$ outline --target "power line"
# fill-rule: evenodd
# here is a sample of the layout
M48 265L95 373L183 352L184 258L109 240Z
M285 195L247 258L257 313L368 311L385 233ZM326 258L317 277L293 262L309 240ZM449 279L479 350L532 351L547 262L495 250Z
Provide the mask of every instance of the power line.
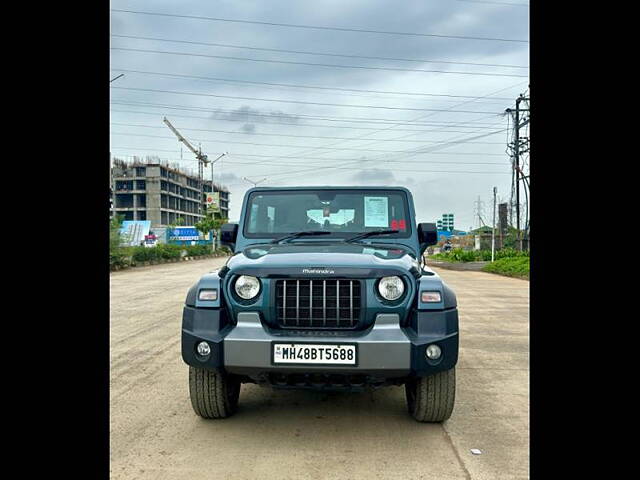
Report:
M462 103L462 104L467 103L499 93L515 86L510 86L490 93L473 99ZM290 175L296 175L297 173L309 171L309 169L305 169L307 170L298 171L282 173L276 174L276 176L281 176L284 174L285 176ZM290 158L294 156L306 153L307 152L295 152L297 153L287 156L280 156L275 158ZM311 151L316 150L323 149L331 149L328 147L314 147ZM402 123L397 123L388 128L393 128L397 126L404 124ZM412 120L410 120L414 122L425 117L423 116ZM449 155L459 153L457 152L444 152ZM443 111L452 111L453 107L450 108ZM431 116L436 114L436 112L426 116ZM488 134L489 135L500 132L499 131ZM470 140L472 139L467 138L466 141ZM459 152L461 155L465 153ZM407 153L405 152L397 152L400 153ZM342 141L337 144L344 142ZM472 121L468 123L473 123ZM385 128L381 130L386 130ZM274 175L270 173L272 176ZM332 144L335 145L336 143ZM496 154L499 155L501 154Z
M510 172L500 172L456 171L444 171L422 170L402 170L394 168L394 172L398 171L416 173L448 173L485 174L493 174L510 175ZM268 175L272 178L286 176L296 175L312 171L319 173L318 166L313 167L300 170L275 173L260 173L256 175ZM321 171L324 173L329 170L362 170L362 166L332 166Z
M276 86L280 87L293 88L331 90L347 92L399 95L416 96L425 96L472 99L478 97L463 95L458 95L414 92L407 92L387 91L359 89L332 87L315 86L295 84L280 83L243 80L212 77L208 77L160 72L155 72L115 68L111 68L112 71L171 77L196 79L201 80L258 85ZM502 101L511 101L513 98L505 97L492 97L491 100Z
M286 148L291 148L291 145L266 144L249 142L244 142L216 139L203 139L191 138L192 141L223 143L241 144L258 146L262 146ZM405 153L405 151L385 150L366 149L358 148L344 148L322 147L313 147L313 148L333 150L367 151L389 153ZM142 134L136 134L125 132L109 132L113 135L118 135L140 137L170 139L174 137ZM456 152L457 154L480 155L484 155L505 156L501 153L478 153Z
M481 98L485 98L504 91L514 87L510 86L492 92L476 98L477 99L467 100L450 108L449 110L457 106L464 105L464 104L473 102ZM310 170L303 170L299 171L277 174L280 176L284 175L285 176L295 175L309 171ZM440 112L436 112L418 117L413 120L419 120L433 116L438 114ZM394 128L402 124L398 124L379 130L384 131ZM303 151L302 154L313 152L314 150L318 150L318 148L312 148L314 149ZM366 134L355 138L362 138L371 134ZM375 144L375 141L364 145L365 147L372 144ZM331 144L331 146L337 145L344 142L339 142ZM289 155L290 158L293 155ZM471 140L467 138L466 140Z
M289 100L273 99L249 97L221 95L202 93L174 91L167 90L149 89L129 87L110 87L116 89L134 91L141 91L155 93L163 93L183 95L233 99L286 103L322 106L329 106L347 108L368 108L394 110L419 111L430 111L460 113L483 114L494 114L496 115L502 112L486 111L454 110L450 109L419 108L403 107L396 107L368 105L336 104L332 103L312 102Z
M446 170L431 170L409 169L393 169L397 172L418 173L453 173L476 174L505 174L510 175L510 173L504 172L471 171L455 170L450 171ZM336 166L331 169L348 170L361 170L361 167L342 167ZM238 165L257 165L257 162L240 162L234 161L233 164ZM300 166L295 164L291 164L273 163L273 165L282 166ZM196 160L183 160L183 162L193 162ZM260 174L261 175L268 175L268 173ZM316 168L322 165L315 165Z
M281 125L301 127L326 128L337 129L374 130L379 132L379 128L371 127L359 127L340 125L341 126L303 123L292 123L278 122L277 124L271 123L264 123L268 125ZM225 121L249 123L249 119L237 118L216 118L197 116L172 114L172 117L179 118L185 118L209 121ZM421 133L469 133L468 131L454 130L449 130L446 123L434 123L429 125L445 127L447 130L426 130L404 129L395 129L395 131ZM114 113L122 113L139 114L155 116L162 115L157 112L147 112L124 110L119 110L109 109ZM463 128L477 129L479 127L459 125ZM488 129L492 127L481 127ZM504 142L499 143L504 145Z
M304 173L317 170L317 167L313 167L311 168L306 168L302 170L281 172L279 173L269 173L270 178L295 175L297 175L300 173ZM339 167L335 166L324 167L324 171L330 170ZM347 165L352 165L355 163L359 163L359 160L350 161ZM294 156L294 155L285 156L281 156L277 158L290 158ZM328 147L316 147L310 151L312 151L315 149L330 148ZM463 155L467 153L458 152L454 152L454 154ZM501 154L483 154L486 155L496 155L501 156ZM448 154L453 152L446 152L443 154ZM376 160L375 157L369 160ZM346 164L342 163L342 168ZM404 152L397 152L400 153L406 153ZM436 146L431 148L437 148ZM438 152L434 153L438 155Z
M404 151L405 155L404 158L408 158L416 155L422 153L433 153L435 150L440 149L447 148L451 146L460 144L465 143L472 143L471 140L473 140L494 134L503 132L503 130L499 130L488 134L482 134L471 137L461 140L457 139L453 139L449 141L443 141L438 145L430 147L426 150L410 150ZM504 154L496 154L501 156Z
M274 174L269 172L270 177L278 176L282 177L283 175L286 176L296 175L300 173L310 171L317 170L317 167L312 167L314 168L295 171L282 172ZM477 97L472 100L462 103L462 104L477 100L478 99L487 97L508 89L508 88L512 88L516 85L507 87L491 93L485 95L481 97ZM478 154L466 152L444 152L445 155L464 155L468 154L477 155L481 155L483 154ZM272 158L290 158L297 155L295 154L287 156L275 156ZM332 149L329 147L315 147L310 151L321 149ZM338 161L342 162L342 167L344 167L344 161L348 161L348 159L335 159ZM424 116L411 120L411 123L426 117ZM330 166L323 169L326 171L336 167ZM498 131L490 133L484 136L486 136L501 132L500 130ZM395 126L402 125L402 123L397 123L389 128L394 128ZM431 153L431 155L437 155L443 153L434 152L436 153ZM474 138L467 138L462 141L468 141ZM424 152L417 152L413 155L418 155ZM487 155L496 155L501 156L501 154L484 154ZM307 153L305 152L297 152L301 159L300 153ZM353 160L358 164L361 160ZM407 153L406 151L396 152L399 153ZM427 116L435 115L437 113L433 113ZM451 108L444 111L451 111ZM351 149L342 149L345 150L353 150ZM355 141L359 138L354 138ZM467 123L474 123L472 121ZM368 159L370 160L376 160L375 159ZM438 147L432 147L433 149ZM358 169L361 167L357 167ZM336 143L332 144L335 145Z
M431 161L419 160L421 161L395 162L389 162L396 164L402 163L429 164L452 165L492 165L505 166L504 162L471 162ZM256 154L234 153L232 154L234 159L237 157L250 157L273 158L278 158L275 156ZM349 160L357 160L361 162L368 162L369 160L365 158L361 159L340 159L321 157L296 157L298 158L302 158L322 160L336 160L340 161ZM256 161L248 163L239 162L227 159L228 162L244 165L255 165L262 164L264 163ZM301 166L300 163L278 163L270 162L269 165L292 166ZM197 160L172 158L171 160L185 162L197 162ZM313 164L304 163L305 166L313 166L324 167L327 163ZM175 150L159 150L151 148L147 151L179 152ZM111 148L126 149L130 147L113 147ZM141 151L146 149L141 149L129 148L132 150L136 150ZM366 167L369 168L376 168L374 167Z
M407 169L398 169L394 168L394 172L422 173L454 173L477 174L495 174L510 175L510 172L503 172L481 171L469 171L455 170L451 171L433 170ZM332 166L331 169L346 170L362 170L362 167L354 167ZM256 165L255 162L248 163L234 162L235 164L242 165ZM275 163L272 165L283 166L300 166L293 164L279 164ZM319 173L322 171L317 168L322 166L320 165L315 165L315 170ZM263 174L268 176L268 173Z
M212 129L202 129L181 127L181 130L209 132L218 133L247 135L270 136L274 136L300 138L323 139L338 140L352 140L352 138L345 137L323 136L301 135L270 133L263 133L253 132L249 133L242 131L231 131ZM432 143L441 143L441 141L433 140L412 140L390 139L378 139L377 142L393 142ZM146 128L159 129L165 129L161 126L150 125L142 124L135 124L115 122L111 122L111 125ZM505 142L465 142L471 144L494 145L503 145Z
M514 87L513 86L509 86L475 98L471 100L467 100L461 103L447 109L444 111L450 111L457 106L463 105L467 103L471 103L479 99L489 97L493 95L504 91L509 89ZM427 115L423 115L412 120L419 120L433 116L438 114L439 112L433 113ZM392 129L402 124L398 123L399 124L392 125L379 130L380 131L384 131ZM376 132L371 133L362 135L354 138L355 139L360 139ZM310 151L308 150L302 153L308 153L318 149L319 148L312 148ZM365 146L377 143L375 141L364 145ZM339 144L344 142L339 142L331 144L331 146Z
M397 161L384 159L384 163L416 163L421 164L425 163L430 164L437 164L484 165L504 165L504 162L468 162L446 161L446 162L426 160L408 161L402 160L401 162ZM348 161L350 160L366 162L372 161L376 161L376 159L362 158L361 159L349 158L313 157L306 157L298 156L294 158L324 160L335 161ZM273 158L278 158L277 156L258 154L250 154L233 152L233 157L250 157Z
M410 59L394 57L366 56L362 55L344 54L280 49L250 46L246 46L226 44L203 42L169 39L165 38L112 34L112 37L175 43L240 49L261 51L310 55L346 58L356 58L374 60L384 60L399 61L421 63L436 63L460 65L481 66L486 66L506 68L528 69L528 66L516 65L482 63L451 61L419 59Z
M337 117L318 115L311 115L294 113L278 112L273 112L268 114L239 110L216 109L192 106L159 104L150 102L127 102L111 101L110 103L115 105L138 106L143 106L151 108L160 108L172 110L189 111L199 111L211 113L221 113L261 117L271 117L279 119L283 117L296 117L320 120L349 123L386 124L412 125L423 126L432 126L432 123L424 122L417 122L413 120L390 119L367 117ZM490 123L478 123L478 125L487 126L495 125ZM464 123L456 122L449 122L458 126L464 125Z
M427 160L403 161L401 163L422 163L466 165L504 165L504 162L466 162L448 161L444 162ZM344 158L324 157L302 156L298 156L294 158L303 159L317 160L338 161L342 162L347 161L365 161L369 162L378 160L371 158ZM179 153L181 150L159 149L155 147L124 147L112 146L111 149L127 150L153 152L174 153ZM280 157L274 155L256 154L243 153L234 151L230 154L234 157L251 157L276 159ZM384 159L385 163L400 163L393 160L388 160ZM188 161L192 160L184 160Z
M484 37L447 35L409 32L387 31L355 28L292 24L271 22L244 20L191 15L182 15L157 12L149 12L119 9L111 9L112 12L169 17L201 20L210 21L238 23L285 27L292 28L310 29L340 31L362 33L368 33L392 35L415 36L441 38L472 40L513 42L522 43L528 43L528 40Z
M323 64L319 63L290 61L228 56L166 51L158 50L138 49L119 47L110 47L111 50L116 50L143 53L152 53L170 55L223 59L267 63L272 63L333 68L344 68L374 70L395 71L412 72L450 74L500 77L514 77L529 78L525 75L496 73L478 72L468 72L440 70L411 69L395 67L380 67L332 64Z
M271 174L271 177L281 176L284 175L284 176L295 175L299 173L303 173L308 172L314 170L312 167L311 169L307 169L290 172L282 172L278 174ZM443 154L447 155L451 153L458 154L462 155L466 153L454 152L446 152L442 153L436 152L428 152L422 151L424 152L417 152L408 156L413 156L420 153ZM489 155L502 156L502 154L495 154L485 153L477 155ZM380 158L379 160L384 161L387 163L391 163L391 160L385 159ZM396 152L399 153L407 153L407 151ZM378 160L375 157L370 160ZM337 167L327 167L330 169ZM436 146L431 148L437 148ZM319 148L324 148L322 147L316 147ZM357 163L357 159L355 162ZM354 162L350 162L351 164Z
M498 2L494 1L478 0L456 0L459 1L464 1L472 3L492 4L499 5L512 6L525 7L529 7L529 4L521 3Z

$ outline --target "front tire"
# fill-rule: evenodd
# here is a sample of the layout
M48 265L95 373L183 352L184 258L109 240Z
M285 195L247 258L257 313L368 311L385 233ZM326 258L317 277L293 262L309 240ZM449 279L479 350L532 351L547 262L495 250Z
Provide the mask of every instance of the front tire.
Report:
M414 419L420 422L442 422L450 418L452 413L455 401L455 368L454 368L425 377L418 377L409 381L405 384L405 388L408 410Z
M203 418L210 419L226 418L234 414L237 410L240 389L241 385L239 380L233 376L225 373L189 366L189 385L190 397L193 409L195 413Z

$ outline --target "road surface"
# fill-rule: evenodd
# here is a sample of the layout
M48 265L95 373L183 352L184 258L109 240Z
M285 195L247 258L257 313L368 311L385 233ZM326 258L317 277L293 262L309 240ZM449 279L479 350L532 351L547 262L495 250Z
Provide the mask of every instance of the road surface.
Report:
M187 290L201 275L224 264L224 257L139 268L111 273L110 465L112 479L315 479L469 479L488 480L529 478L529 359L528 282L481 272L437 271L457 293L460 312L460 354L457 369L456 403L451 419L443 424L420 424L407 415L403 387L387 387L371 393L321 393L306 391L277 391L253 385L242 385L239 413L229 419L208 421L195 416L188 397L188 368L180 357L181 310ZM470 449L480 449L481 455L473 455Z

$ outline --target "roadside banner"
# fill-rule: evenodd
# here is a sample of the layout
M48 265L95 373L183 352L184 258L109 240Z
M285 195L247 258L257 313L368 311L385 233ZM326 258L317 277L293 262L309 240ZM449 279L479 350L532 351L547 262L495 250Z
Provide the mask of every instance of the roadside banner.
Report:
M219 196L220 196L219 192L208 192L206 195L207 212L220 212L220 203Z
M149 233L151 222L147 221L133 220L135 221L123 221L120 230L121 245L132 246L139 245Z

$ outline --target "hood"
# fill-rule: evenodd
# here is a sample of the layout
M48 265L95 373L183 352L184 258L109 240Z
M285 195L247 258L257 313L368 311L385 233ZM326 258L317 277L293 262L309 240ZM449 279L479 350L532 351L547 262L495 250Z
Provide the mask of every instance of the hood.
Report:
M420 271L418 263L407 248L399 245L356 244L310 242L306 243L254 245L231 257L223 270L237 274L248 274L265 277L287 275L318 277L343 276L363 276L367 277L394 274L408 274L415 275Z

